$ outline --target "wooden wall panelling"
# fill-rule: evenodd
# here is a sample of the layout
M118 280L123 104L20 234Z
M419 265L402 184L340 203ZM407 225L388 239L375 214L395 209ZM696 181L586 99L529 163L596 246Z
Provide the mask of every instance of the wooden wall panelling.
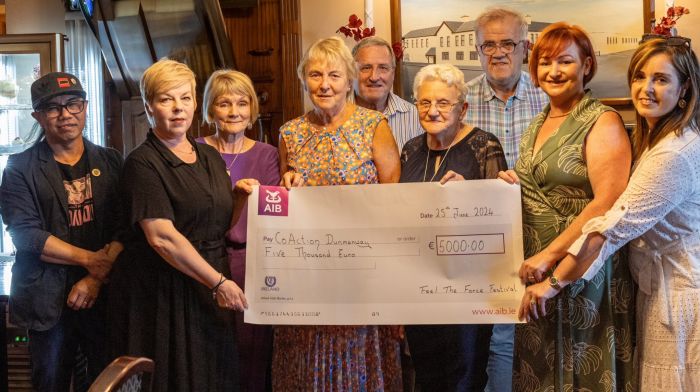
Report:
M289 99L289 84L286 79L289 72L287 62L290 50L287 45L293 46L295 40L293 36L288 40L284 37L289 35L289 23L283 20L291 13L298 23L298 0L260 0L258 7L247 9L232 9L224 11L225 23L239 70L251 77L259 96L261 112L267 133L267 142L277 145L277 131L284 122L298 115L301 111L287 108L290 105L297 104L300 99ZM253 128L249 136L257 139L258 130ZM295 31L297 41L299 41L298 26ZM295 3L289 11L289 3ZM293 57L296 59L300 56L296 53Z

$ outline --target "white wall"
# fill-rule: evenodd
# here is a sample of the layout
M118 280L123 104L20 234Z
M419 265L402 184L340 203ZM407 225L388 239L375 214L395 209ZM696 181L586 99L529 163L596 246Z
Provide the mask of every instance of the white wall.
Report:
M64 2L60 0L5 0L6 12L6 20L7 34L51 33L58 33L65 34L65 13Z
M335 35L344 38L342 34L336 32L340 26L347 25L350 14L355 14L365 22L364 0L343 0L339 1L319 0L301 0L301 29L302 51L304 51L317 40ZM374 26L376 30L376 36L383 38L391 43L391 21L389 0L374 0ZM344 39L349 48L353 48L355 41L351 38ZM305 106L306 111L310 110L311 104L304 92Z

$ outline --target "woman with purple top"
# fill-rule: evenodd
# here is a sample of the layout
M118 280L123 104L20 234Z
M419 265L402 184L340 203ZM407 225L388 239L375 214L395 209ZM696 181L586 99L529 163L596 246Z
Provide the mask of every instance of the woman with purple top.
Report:
M225 163L232 185L240 181L248 184L279 185L280 181L278 151L273 146L255 141L245 136L246 129L250 129L257 119L259 112L258 100L250 78L241 72L230 70L221 70L213 73L206 83L203 100L204 121L216 128L216 134L197 139L198 142L209 144L218 150ZM272 345L272 334L270 326L243 324L243 313L236 313L236 330L240 360L241 391L259 391L266 390L269 383L269 369ZM226 234L227 254L232 278L244 291L246 244L247 208L243 208L239 220L235 215L232 221L236 222Z

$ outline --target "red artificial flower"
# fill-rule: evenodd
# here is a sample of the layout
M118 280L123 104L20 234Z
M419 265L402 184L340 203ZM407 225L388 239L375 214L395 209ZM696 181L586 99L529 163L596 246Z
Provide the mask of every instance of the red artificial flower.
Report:
M350 15L349 20L348 27L352 29L360 28L361 27L363 23L361 19L360 19L357 15L354 14Z
M400 42L396 42L392 44L392 47L396 60L399 61L402 59L403 55L403 46Z

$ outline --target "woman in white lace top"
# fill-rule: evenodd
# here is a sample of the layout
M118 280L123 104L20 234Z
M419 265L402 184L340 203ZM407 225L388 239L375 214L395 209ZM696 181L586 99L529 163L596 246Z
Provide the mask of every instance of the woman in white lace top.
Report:
M643 41L632 57L628 72L632 99L637 111L637 126L632 135L635 161L632 177L625 191L605 215L591 219L583 228L583 234L569 249L569 255L554 270L553 275L562 287L579 278L589 279L594 276L606 258L625 244L630 243L630 268L639 288L637 296L637 342L639 373L639 391L700 391L700 103L698 99L700 89L698 60L690 45L690 40L682 37L654 37ZM544 311L543 303L560 291L545 282L528 287L520 310L531 315L535 312L530 305L532 300Z

